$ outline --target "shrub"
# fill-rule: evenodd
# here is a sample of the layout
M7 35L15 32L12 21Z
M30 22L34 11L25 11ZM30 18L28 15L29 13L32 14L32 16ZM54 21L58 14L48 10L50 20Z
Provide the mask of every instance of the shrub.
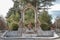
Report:
M18 24L14 23L12 25L12 30L16 30L14 31L18 30L18 26L19 28Z
M30 23L32 24L32 28L36 26L35 25L34 23Z
M50 27L46 24L41 24L41 26L42 30L47 31L45 30L50 30Z

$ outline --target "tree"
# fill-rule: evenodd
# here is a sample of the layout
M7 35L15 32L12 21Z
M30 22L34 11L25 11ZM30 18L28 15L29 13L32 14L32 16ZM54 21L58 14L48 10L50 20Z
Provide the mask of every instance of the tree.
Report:
M58 16L57 15L55 22L56 25L55 25L59 30L60 28L60 17Z
M10 29L13 30L13 28L17 26L14 26L15 24L18 25L20 19L21 17L21 15L19 7L19 2L15 1L14 0L14 4L12 8L8 11L6 19L7 19L7 23ZM18 28L18 26L17 27Z
M25 22L24 20L25 25L32 25L30 26L34 27L34 19L35 21L34 17L35 15L34 14L34 10L32 9L27 9L25 13Z
M7 19L7 22L10 29L13 30L14 28L14 26L12 26L16 24L17 26L19 22L20 16L18 12L14 12L16 13L12 13ZM17 27L18 30L18 25ZM15 25L15 27L16 27L16 26Z
M37 6L37 9L41 9L43 7L52 6L53 5L52 2L56 1L54 0L20 0L20 2L19 0L20 4L24 6L25 5L28 3L32 4L36 9Z
M52 4L53 0L16 0L16 1L13 0L14 1L14 4L13 7L9 10L6 18L7 18L7 22L10 27L12 27L12 23L16 23L17 24L18 23L21 16L21 7L25 7L25 6L27 3L30 3L31 5L34 6L35 8L39 9L46 6ZM34 23L33 21L34 20L32 16L30 16L31 13L32 13L32 15L34 15L33 12L30 11L30 10L27 11L25 16L28 16L27 18L28 18L28 20L25 19L26 20L26 23L29 23L27 21L30 20L29 18L31 18L32 21L29 21ZM44 4L41 6L41 4ZM22 8L22 10L24 9ZM46 21L47 24L47 21ZM22 6L20 7L20 6ZM44 20L45 21L45 19ZM29 15L29 16L28 16ZM29 16L30 16L30 17ZM49 20L49 19L48 19ZM49 22L50 22L50 21Z
M0 16L0 30L7 30L8 29L7 24L4 18Z
M44 10L40 16L39 19L41 23L41 27L43 25L47 26L46 27L47 28L49 29L51 25L52 24L51 19L52 19L51 15L49 15L47 11ZM44 29L45 27L43 26L42 28ZM49 27L49 28L48 28L48 27Z

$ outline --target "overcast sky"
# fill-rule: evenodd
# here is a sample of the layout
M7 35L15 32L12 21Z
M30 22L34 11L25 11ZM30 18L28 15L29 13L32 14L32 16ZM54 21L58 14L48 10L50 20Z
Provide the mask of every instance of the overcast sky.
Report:
M0 0L0 15L3 15L4 18L6 15L6 14L11 7L13 7L13 3L12 0Z
M10 8L13 7L14 2L13 4L12 0L0 0L0 16L3 15L1 16L5 17ZM49 14L51 14L53 18L52 22L54 22L55 17L60 15L59 11L60 13L60 0L58 0L56 1L54 6L51 6L51 9L49 9Z
M56 17L59 16L60 16L60 0L56 0L56 2L55 2L53 7L52 5L50 10L49 8L49 14L51 14L53 18L52 21L54 23Z

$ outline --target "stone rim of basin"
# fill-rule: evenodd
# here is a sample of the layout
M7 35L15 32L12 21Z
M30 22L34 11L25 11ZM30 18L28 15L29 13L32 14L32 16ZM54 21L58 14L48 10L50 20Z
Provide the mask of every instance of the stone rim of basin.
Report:
M8 31L4 32L2 36L0 37L5 38L45 38L49 39L54 38L52 39L56 38L60 38L59 37L54 31L54 37L6 37L4 36L7 32Z

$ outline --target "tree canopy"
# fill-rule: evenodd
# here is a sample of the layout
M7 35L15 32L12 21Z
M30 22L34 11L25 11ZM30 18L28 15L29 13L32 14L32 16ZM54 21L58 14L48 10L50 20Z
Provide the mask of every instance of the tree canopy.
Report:
M21 0L19 1L20 5L24 6L25 5L28 3L32 4L34 7L37 7L37 9L41 9L41 7L52 6L54 4L52 2L56 1L54 0Z
M54 0L15 0L17 1L12 0L14 1L14 4L12 8L8 11L7 15L6 19L7 17L7 22L9 26L9 27L13 27L13 23L14 25L17 24L17 26L20 19L21 15L22 17L21 13L21 9L22 9L22 11L25 6L25 4L26 6L28 2L29 3L36 8L40 10L40 8L41 10L43 6L44 7L51 6L52 4L52 2L56 1ZM47 11L43 11L42 14L39 19L40 19L42 24L43 23L51 24L51 16L49 16ZM30 10L26 11L25 15L26 13L25 17L25 21L26 19L25 23L29 23L28 20L30 20L30 22L34 23L33 19L34 21L34 15L35 15L33 11L34 10L28 9ZM21 6L21 7L20 8L20 6ZM31 20L32 20L32 21L31 22Z
M51 20L52 20L51 14L50 16L48 13L49 12L45 10L44 9L42 13L39 17L39 19L41 23L42 29L46 30L44 29L49 30L52 24Z

